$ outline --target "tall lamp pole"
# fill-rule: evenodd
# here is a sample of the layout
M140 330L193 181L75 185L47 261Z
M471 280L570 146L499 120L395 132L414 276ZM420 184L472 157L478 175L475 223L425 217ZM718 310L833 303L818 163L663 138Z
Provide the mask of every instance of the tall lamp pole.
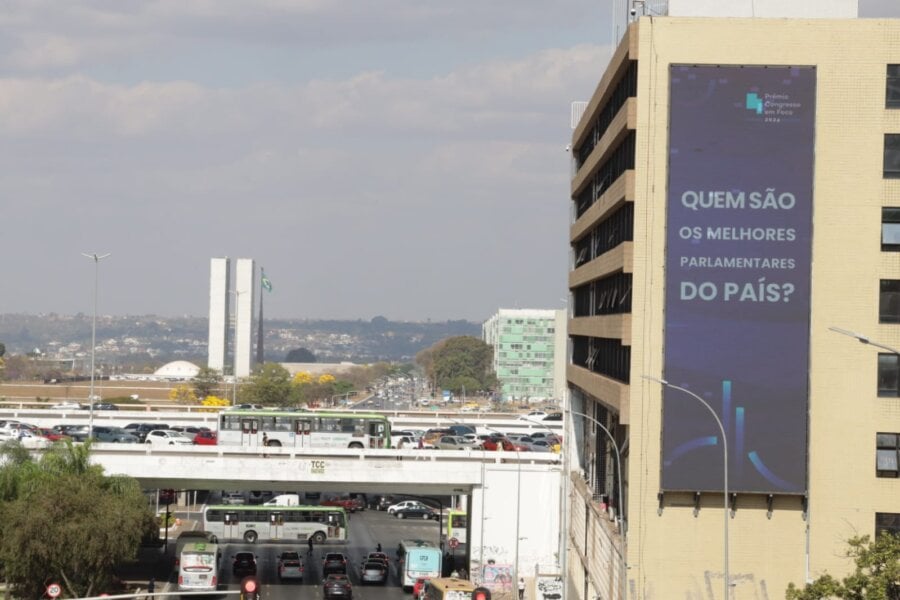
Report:
M647 375L641 375L644 379L656 382L668 388L676 390L688 395L702 404L713 416L719 428L722 437L723 447L724 477L723 483L724 503L724 547L723 552L724 578L724 599L728 600L730 596L731 584L729 570L729 534L728 457L727 437L721 420L713 408L697 394L685 388L673 384L663 379Z
M91 356L91 373L89 399L89 424L88 439L93 438L94 395L95 373L96 326L98 298L99 261L110 256L109 253L99 255L96 253L90 254L82 253L82 255L92 260L95 265L95 278L94 283L93 306Z
M620 515L620 529L623 540L621 586L622 584L621 599L627 600L627 520L625 516L624 505L625 499L623 493L623 487L621 469L621 454L617 443L611 432L601 423L596 419L586 414L569 409L569 414L581 417L591 422L605 433L609 439L615 454L618 484L617 488L618 500L618 508Z

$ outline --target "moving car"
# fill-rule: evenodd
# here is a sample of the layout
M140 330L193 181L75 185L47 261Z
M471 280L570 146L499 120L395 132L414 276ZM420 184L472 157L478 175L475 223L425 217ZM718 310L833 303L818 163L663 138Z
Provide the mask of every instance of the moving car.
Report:
M519 452L524 451L530 451L529 447L524 445L515 443L504 437L494 436L486 439L482 442L482 447L486 450L496 450L501 449L505 451Z
M157 429L147 433L144 443L155 445L193 445L192 439L176 431L165 429Z
M53 410L78 410L82 409L81 403L70 401L64 401L55 404L49 408Z
M360 580L363 584L370 583L386 584L388 577L388 567L383 561L370 560L364 561L360 569Z
M169 429L168 424L162 423L131 423L126 425L124 429L136 436L143 442L145 441L148 433L154 430L165 430Z
M39 428L40 434L47 439L52 442L61 441L61 440L70 439L68 436L54 429L48 428Z
M298 552L292 551L287 551L281 553L278 557L278 561L277 566L279 579L303 579L304 573L304 567L302 561Z
M344 598L348 599L352 598L352 586L346 574L329 574L323 583L323 594L326 599L336 598Z
M431 508L424 505L417 506L411 506L398 510L393 513L396 518L403 519L412 518L437 520L439 518L439 514Z
M117 406L113 404L106 402L95 402L92 406L93 410L102 410L115 411L119 410Z
M253 576L257 575L257 563L256 556L250 552L238 552L233 557L232 572L236 577Z
M473 448L473 444L468 440L461 436L457 435L444 435L435 442L435 446L439 449L446 450L469 450Z
M323 576L327 576L331 574L341 574L346 575L347 569L347 561L344 554L337 552L329 552L324 555L322 568Z
M359 509L359 505L356 500L348 497L333 497L320 502L320 506L335 506L343 508L349 512L354 513Z

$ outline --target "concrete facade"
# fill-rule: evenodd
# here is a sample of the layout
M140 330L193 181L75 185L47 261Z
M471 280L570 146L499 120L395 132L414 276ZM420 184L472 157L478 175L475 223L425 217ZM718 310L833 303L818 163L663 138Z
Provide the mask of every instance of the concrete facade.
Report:
M238 378L247 377L251 374L254 364L253 342L254 338L253 323L255 311L256 288L256 269L254 259L237 259L235 278L235 318L234 373Z
M568 330L574 353L567 370L572 410L587 414L611 431L623 453L623 498L619 498L613 453L604 433L590 420L577 417L567 422L567 439L574 441L568 510L567 592L570 599L623 598L623 561L627 561L627 598L647 600L723 598L723 493L661 492L662 388L641 376L664 373L666 227L669 142L669 65L738 65L811 66L816 68L816 100L812 234L811 307L809 318L808 426L807 430L807 495L736 494L729 512L731 576L734 600L783 597L788 583L800 585L825 573L842 578L852 567L845 557L846 540L855 535L875 535L877 514L900 520L900 479L876 475L876 434L900 432L900 402L895 391L878 394L879 352L828 330L831 325L862 332L885 345L900 348L900 325L879 319L879 281L900 279L898 253L882 251L882 207L900 207L900 179L887 177L886 135L900 133L900 110L886 107L886 66L900 64L900 20L643 17L633 24L618 46L572 138L573 159L570 287L575 305ZM591 252L590 235L611 218L627 232L600 253ZM629 160L619 174L596 188L594 176L618 150ZM600 136L594 126L605 109L610 118ZM624 513L628 526L627 543L616 526Z
M483 340L494 348L493 368L500 382L503 401L517 401L528 400L534 402L562 398L565 390L565 352L566 318L564 310L514 309L501 309L483 324Z
M230 259L226 258L213 258L210 262L209 311L208 367L224 373L229 337L229 317Z

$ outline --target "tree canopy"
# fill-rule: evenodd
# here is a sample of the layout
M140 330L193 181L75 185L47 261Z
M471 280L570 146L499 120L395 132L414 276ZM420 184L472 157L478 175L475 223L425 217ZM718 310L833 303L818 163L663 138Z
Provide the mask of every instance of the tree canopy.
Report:
M497 379L493 371L493 350L491 346L472 336L459 336L445 339L422 351L416 357L417 362L437 387L459 393L464 388L468 391L493 389L497 384Z
M211 395L215 395L220 393L220 389L222 382L222 375L218 370L208 367L201 367L192 381L193 387L196 397L201 400Z
M835 598L843 600L900 600L900 534L881 533L872 541L869 536L854 537L848 541L847 557L853 559L855 566L854 572L839 581L830 575L826 574L799 589L791 582L786 592L786 600L821 600Z
M313 352L306 348L297 348L289 351L286 356L285 362L290 363L313 363L317 362L317 358Z
M17 442L8 442L0 450L5 461L0 469L0 516L4 524L4 534L0 539L0 560L5 578L15 597L41 597L50 581L60 582L66 597L86 597L109 590L113 582L115 568L123 561L135 557L143 538L158 536L158 524L136 481L130 478L104 476L102 468L91 464L89 458L90 445L56 444L36 462Z

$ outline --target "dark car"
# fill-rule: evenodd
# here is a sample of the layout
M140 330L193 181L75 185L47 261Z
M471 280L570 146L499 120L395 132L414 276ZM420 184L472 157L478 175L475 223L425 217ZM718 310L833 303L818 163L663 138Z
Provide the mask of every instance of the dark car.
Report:
M546 416L541 420L543 421L562 421L562 417L563 417L562 413L558 412L554 412L556 413L551 413Z
M383 561L365 561L360 568L360 581L363 583L371 583L386 584L388 577L388 569Z
M257 563L255 555L250 552L238 552L233 557L232 573L237 577L254 576L257 574Z
M396 503L396 499L392 496L387 495L383 495L378 497L375 503L374 508L380 511L386 511L388 507Z
M114 411L119 410L117 406L113 404L104 402L96 402L92 404L93 410L101 410Z
M411 506L395 511L394 514L398 519L405 519L414 518L412 519L438 520L439 516L436 511L426 506L421 505L417 506Z
M344 554L336 552L329 552L324 555L322 568L323 576L327 576L330 574L342 574L346 575L347 569L347 561Z
M139 438L140 442L142 443L146 441L147 434L151 431L159 429L165 430L170 428L166 423L132 423L125 426L125 430Z
M139 443L138 437L120 427L101 425L94 425L93 430L93 437L97 442L116 443Z
M326 578L323 584L323 594L326 599L335 598L344 598L348 599L352 598L352 586L346 574L329 574Z
M472 426L459 424L455 424L448 427L448 429L452 431L452 435L459 436L464 436L467 434L476 434L476 429Z

